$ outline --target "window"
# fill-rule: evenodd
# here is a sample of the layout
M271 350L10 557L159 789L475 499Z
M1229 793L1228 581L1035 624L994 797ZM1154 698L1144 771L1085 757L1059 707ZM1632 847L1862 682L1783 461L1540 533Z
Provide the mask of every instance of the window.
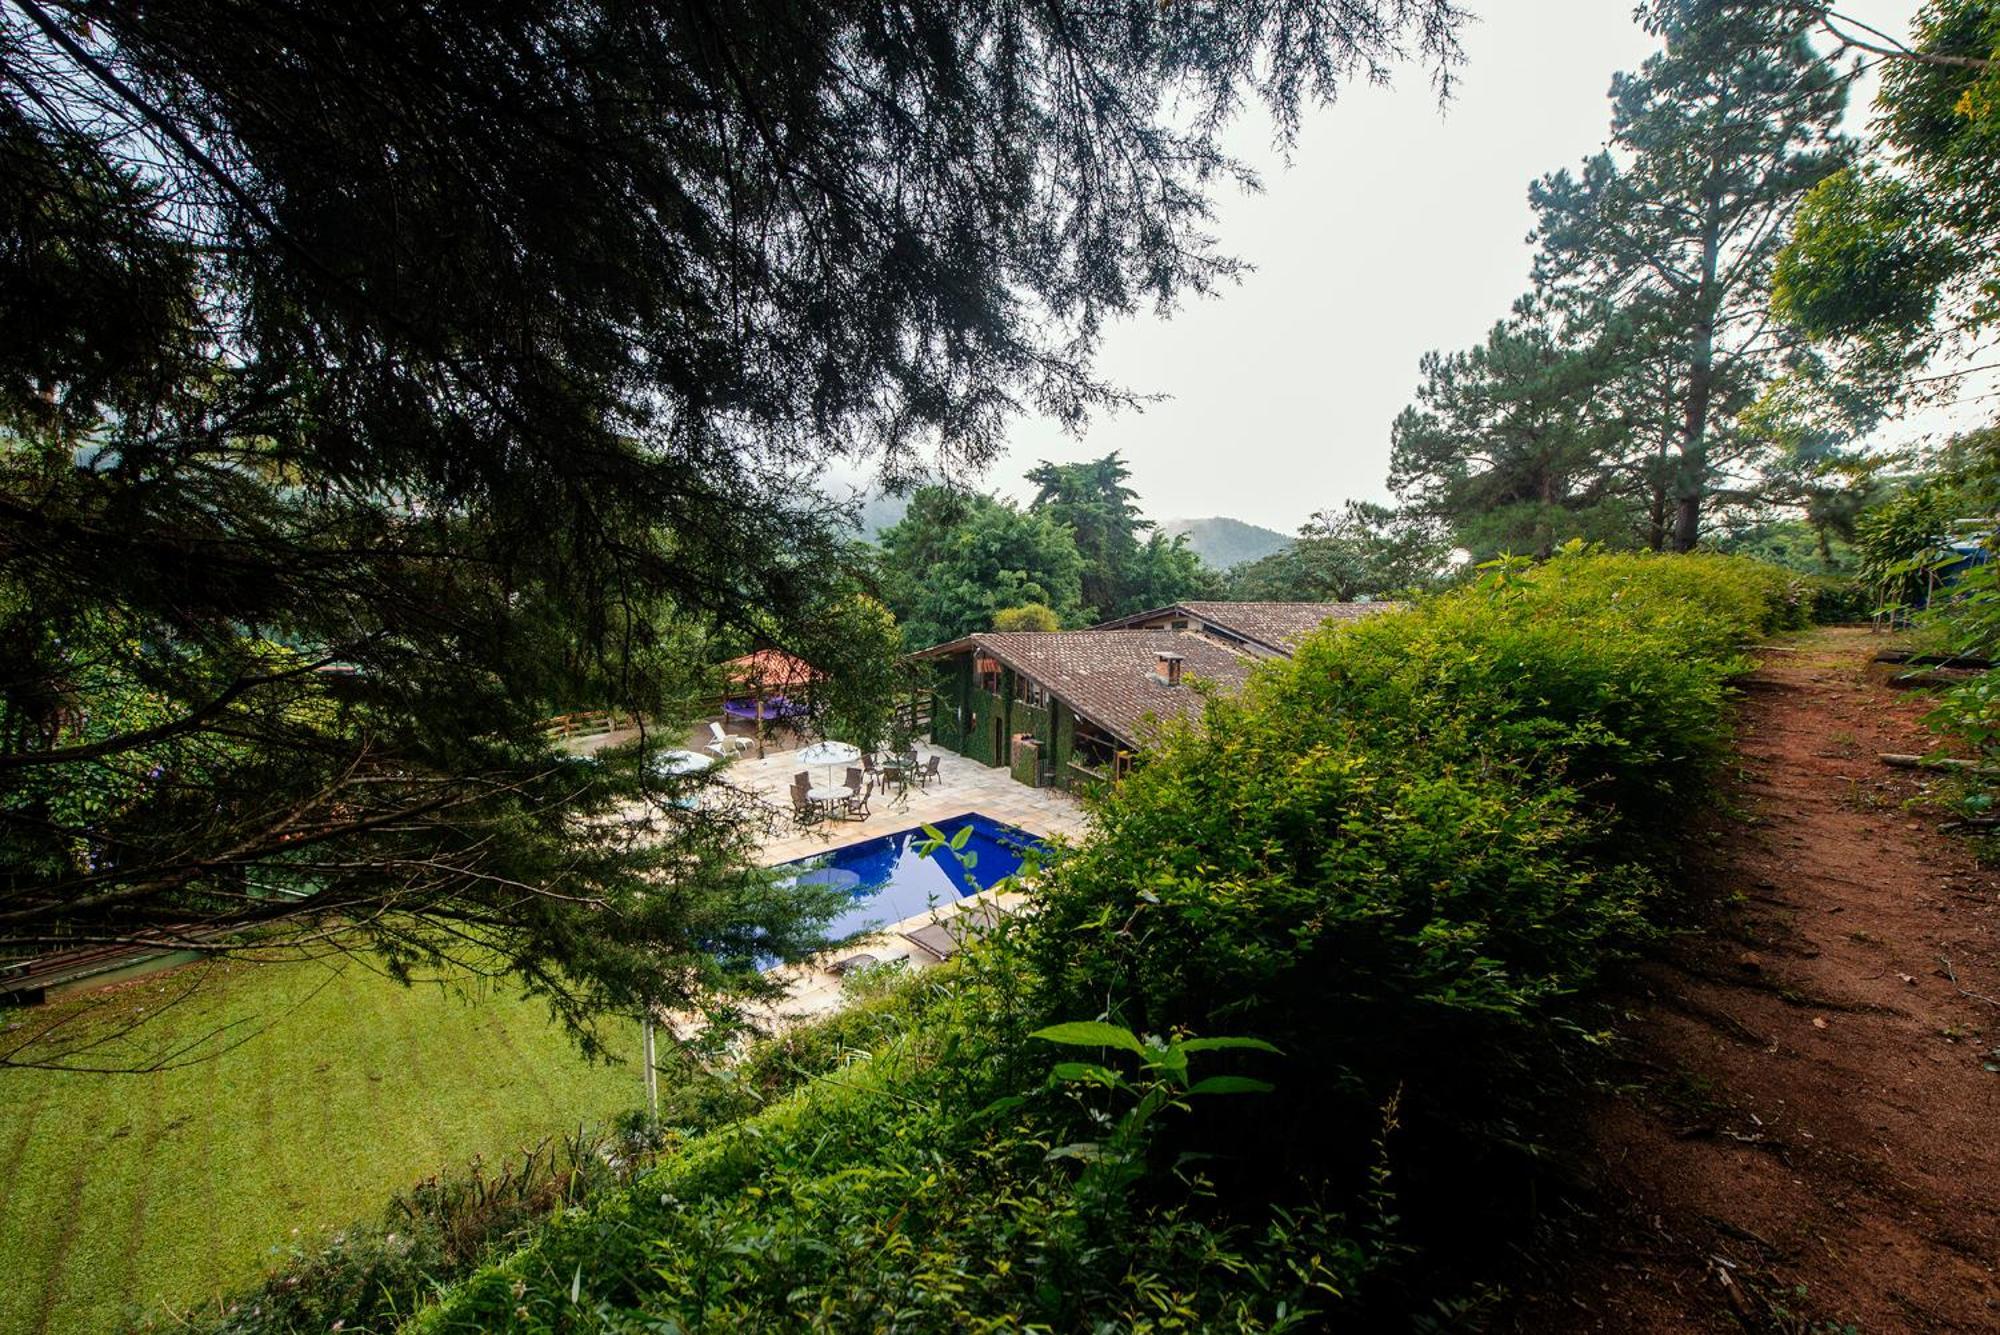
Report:
M984 654L975 656L973 664L974 680L977 688L990 694L998 694L1001 684L1001 666L998 660Z
M1014 698L1020 703L1039 708L1045 705L1047 694L1045 688L1038 682L1024 675L1017 674L1014 687Z

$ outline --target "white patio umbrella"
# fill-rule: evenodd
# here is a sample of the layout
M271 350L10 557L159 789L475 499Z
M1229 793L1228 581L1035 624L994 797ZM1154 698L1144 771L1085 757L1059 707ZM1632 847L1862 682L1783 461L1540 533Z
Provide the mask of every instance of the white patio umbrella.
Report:
M799 763L809 766L828 766L827 789L836 786L832 776L832 768L854 764L861 758L859 748L845 742L826 740L807 746L796 753Z

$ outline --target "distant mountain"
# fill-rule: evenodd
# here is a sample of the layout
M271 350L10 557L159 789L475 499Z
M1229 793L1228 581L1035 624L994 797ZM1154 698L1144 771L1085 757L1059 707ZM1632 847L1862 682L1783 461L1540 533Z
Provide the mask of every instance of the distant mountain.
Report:
M1207 565L1220 570L1271 555L1290 546L1293 539L1283 533L1228 517L1167 520L1159 526L1167 536L1186 535L1188 545Z
M901 521L908 507L908 497L874 493L861 505L859 517L859 536L870 542L877 541L881 532Z

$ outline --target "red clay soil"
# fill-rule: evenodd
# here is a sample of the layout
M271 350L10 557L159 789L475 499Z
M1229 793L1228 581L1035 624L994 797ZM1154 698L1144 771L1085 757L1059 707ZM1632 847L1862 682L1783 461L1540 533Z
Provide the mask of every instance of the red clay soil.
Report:
M1631 1085L1587 1111L1589 1177L1575 1260L1539 1259L1543 1272L1513 1306L1511 1325L1522 1331L2000 1331L2000 907L2000 874L1978 863L1968 839L1938 829L1947 815L1924 801L1931 777L1883 767L1877 753L1928 751L1921 698L1885 685L1892 669L1871 664L1884 641L1862 629L1826 629L1770 655L1744 689L1740 763L1697 879L1719 904L1715 919L1636 969L1623 1033Z

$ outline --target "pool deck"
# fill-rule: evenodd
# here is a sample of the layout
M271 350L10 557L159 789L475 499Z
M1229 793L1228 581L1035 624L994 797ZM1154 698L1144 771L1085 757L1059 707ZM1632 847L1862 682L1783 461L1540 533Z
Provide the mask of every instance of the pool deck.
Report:
M759 853L763 866L792 861L972 811L1040 836L1081 834L1088 822L1083 804L1062 790L1030 788L1015 781L1009 772L921 743L918 752L925 761L933 754L940 756L940 778L927 788L876 795L868 820L831 820L801 831L787 815ZM881 933L840 948L815 965L788 966L775 973L791 983L788 997L756 1018L771 1031L838 1009L844 1002L841 980L823 965L857 954L871 954L879 964L903 959L911 969L929 968L938 961L900 934L948 918L981 900L995 901L1004 910L1017 911L1027 898L1020 891L989 891L937 907L888 927ZM732 761L719 775L722 780L789 813L789 784L801 767L792 751L773 752L764 758ZM824 768L811 770L816 782L824 782Z

